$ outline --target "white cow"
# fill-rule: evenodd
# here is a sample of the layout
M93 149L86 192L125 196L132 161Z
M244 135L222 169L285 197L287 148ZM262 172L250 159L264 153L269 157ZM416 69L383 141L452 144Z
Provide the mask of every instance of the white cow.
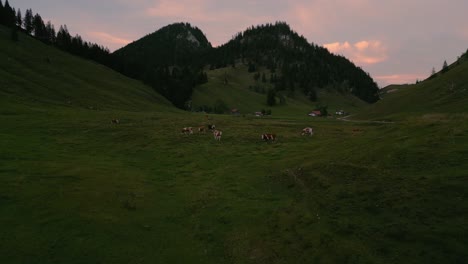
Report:
M307 135L311 136L315 133L313 133L313 128L309 127L307 127L302 130L302 134L300 135Z
M192 127L184 127L183 129L182 127L181 133L186 134L186 135L189 134L193 134L193 130Z
M222 132L223 131L215 130L213 131L214 139L219 141L221 140Z

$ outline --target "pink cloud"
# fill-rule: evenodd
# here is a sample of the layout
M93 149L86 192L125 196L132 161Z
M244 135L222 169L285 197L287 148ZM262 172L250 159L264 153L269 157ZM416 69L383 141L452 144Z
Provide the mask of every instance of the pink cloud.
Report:
M102 43L104 43L109 46L109 49L114 50L112 49L126 45L132 41L130 40L114 36L108 33L102 32L89 32L88 35L94 39L93 42Z
M357 50L362 51L363 51L369 47L370 43L367 41L361 41L356 43L355 42L354 46Z
M151 7L150 7L145 10L145 14L152 17L174 18L186 20L188 18L193 19L197 21L214 21L213 16L208 13L207 8L207 0L185 0L181 1L161 0Z
M355 63L359 65L366 65L375 64L386 61L388 57L387 50L386 46L380 41L376 41L370 40L369 41L363 40L365 41L360 41L352 45L346 41L342 43L336 42L323 45L331 52L336 54L340 54L351 59Z
M384 75L374 76L374 79L383 87L384 87L391 84L404 84L415 83L417 79L418 80L422 80L428 77L428 75L426 74L394 74L390 75Z
M151 16L162 17L170 17L179 16L186 11L186 5L179 3L175 1L160 1L154 6L147 9L146 8L146 13Z
M348 50L352 47L351 46L347 41L343 43L337 42L332 43L328 44L325 44L324 47L328 49L330 52L334 53L338 53L344 50Z
M468 40L468 26L465 26L458 29L458 34L463 38L467 40Z
M184 21L189 22L195 25L203 27L204 32L213 46L217 46L228 41L236 33L244 30L251 25L256 25L270 22L275 20L272 16L258 15L253 15L248 12L253 10L235 9L221 9L213 12L213 5L214 1L210 0L184 0L178 1L163 0L155 2L151 7L145 9L144 15L151 18L156 17L174 21ZM209 25L204 28L203 25Z
M288 10L285 13L287 19L296 28L302 32L306 32L315 37L315 38L328 35L328 32L345 28L349 24L356 24L356 22L366 21L370 18L375 16L376 13L374 1L368 0L341 0L337 3L339 1L319 0L310 1L302 0L298 0L294 1L290 1Z

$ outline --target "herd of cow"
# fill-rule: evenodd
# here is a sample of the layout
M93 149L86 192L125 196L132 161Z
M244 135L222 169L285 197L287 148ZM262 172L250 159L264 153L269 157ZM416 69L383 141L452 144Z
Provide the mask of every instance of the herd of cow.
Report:
M208 130L212 132L215 140L220 141L223 133L222 131L216 129L214 124L209 124L205 126L201 126L197 127L198 132L201 133L206 133ZM267 133L265 134L261 134L261 139L266 142L272 142L276 141L276 134ZM306 135L310 136L314 135L313 128L309 127L307 127L303 129L301 135ZM182 134L189 135L193 134L193 127L184 127L181 131ZM114 124L119 124L121 120L117 119L111 119L111 123Z
M206 126L201 126L197 128L198 132L200 133L204 133L208 130L212 132L215 140L220 141L222 135L222 131L215 129L215 125L213 124L209 124ZM261 134L261 139L266 142L272 142L276 141L276 134L265 133L267 134ZM189 135L193 134L193 127L183 127L181 131L182 134ZM312 136L313 134L313 128L309 127L307 127L303 129L301 135L305 135Z

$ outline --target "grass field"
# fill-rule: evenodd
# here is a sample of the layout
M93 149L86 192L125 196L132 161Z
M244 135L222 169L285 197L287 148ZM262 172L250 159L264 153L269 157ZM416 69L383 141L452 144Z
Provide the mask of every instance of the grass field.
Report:
M291 110L266 118L219 115L206 115L175 110L148 88L100 66L72 57L21 36L20 43L13 45L6 37L0 38L0 85L0 263L464 263L468 261L468 132L467 112L412 115L395 123L355 123L323 118L310 119ZM42 60L27 59L20 65L18 56L43 48L65 75L89 81L72 83L67 77L56 82L53 91L69 91L66 95L54 94L48 84L56 78L41 67ZM224 133L221 142L215 142L210 134L181 135L180 127L201 125L212 122ZM274 143L261 142L260 133L275 132L279 139ZM303 137L299 133L305 125L315 128L315 136ZM5 56L16 62L15 68L4 61ZM121 124L111 124L110 118L120 118ZM31 79L22 76L27 73L35 78ZM75 71L66 70L79 64ZM67 103L67 98L79 103Z
M445 73L439 72L435 78L430 79L411 85L402 85L389 87L385 90L394 90L393 92L384 94L383 99L367 108L364 107L360 114L354 117L364 119L381 119L398 120L405 119L409 116L419 116L427 114L436 114L441 113L450 115L464 113L468 113L468 73L468 58L460 58L460 63L453 63Z
M263 109L267 109L271 110L274 116L304 116L311 112L317 105L327 106L330 113L344 109L348 112L353 112L367 105L365 102L350 94L342 94L337 92L332 89L320 89L318 92L318 100L312 103L299 89L292 94L284 91L282 93L285 99L285 104L280 104L279 96L276 99L277 105L273 107L266 105L266 92L274 86L268 82L262 82L261 78L256 82L253 75L257 73L264 74L269 81L270 71L262 68L257 72L249 73L247 65L238 63L235 68L231 67L217 69L207 71L209 82L195 88L192 100L192 106L195 110L202 106L214 106L218 100L222 100L230 109L238 109L241 114L252 114Z

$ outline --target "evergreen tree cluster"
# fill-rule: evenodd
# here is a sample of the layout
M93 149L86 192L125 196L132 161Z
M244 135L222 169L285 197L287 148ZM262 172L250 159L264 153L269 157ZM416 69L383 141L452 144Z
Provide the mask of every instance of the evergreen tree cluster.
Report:
M283 22L277 22L273 24L269 24L250 27L245 31L234 36L231 41L212 51L207 57L207 62L213 68L225 67L238 61L248 65L249 72L255 72L259 66L266 67L273 74L277 73L274 82L276 91L286 90L293 92L298 89L305 93L316 97L316 89L332 85L342 87L342 83L348 84L348 91L365 101L373 103L378 100L378 86L368 74L344 57L331 54L327 49L316 45L308 43L306 39L290 29L289 25Z
M16 13L15 8L11 7L8 1L8 0L5 1L5 4L3 4L1 0L0 1L0 24L4 25L8 27L14 27L17 23Z
M110 63L110 51L106 48L95 43L92 43L82 40L81 36L75 35L73 38L68 31L66 25L61 26L57 33L53 24L49 21L45 23L39 14L33 14L32 9L27 9L23 17L20 9L16 10L12 8L7 0L3 6L2 0L0 0L0 23L11 28L13 32L19 30L47 44L55 46L63 50L78 56L96 61L102 64L109 65ZM12 33L12 38L17 38L17 34Z
M152 87L169 100L177 107L183 109L187 108L186 102L190 99L195 86L204 83L208 81L207 75L203 70L205 54L211 49L211 45L201 30L196 27L192 27L189 23L176 23L164 27L155 32L144 37L116 51L112 55L112 67L116 70L128 76L141 80Z

